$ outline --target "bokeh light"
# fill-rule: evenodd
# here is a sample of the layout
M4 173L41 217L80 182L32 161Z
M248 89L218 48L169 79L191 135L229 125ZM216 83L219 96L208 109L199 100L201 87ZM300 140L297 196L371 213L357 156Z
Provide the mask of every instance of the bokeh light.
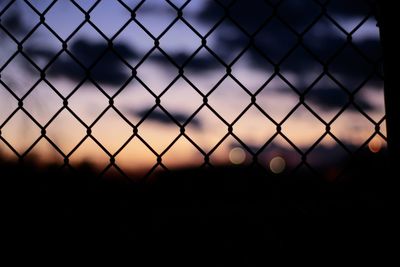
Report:
M283 157L277 156L271 160L269 165L272 172L276 174L282 173L285 170L286 166L286 162Z
M241 148L240 147L236 147L232 149L231 150L229 154L229 159L231 163L237 165L242 164L245 160L246 159L246 155L245 151Z
M371 152L376 153L377 153L381 150L382 146L382 143L380 139L376 138L373 139L369 142L368 147L369 148Z

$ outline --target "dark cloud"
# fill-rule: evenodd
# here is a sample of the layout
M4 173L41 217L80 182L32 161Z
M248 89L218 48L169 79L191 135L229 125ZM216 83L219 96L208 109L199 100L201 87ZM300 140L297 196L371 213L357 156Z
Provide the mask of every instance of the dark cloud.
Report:
M197 55L188 61L191 55L187 53L183 52L179 52L174 54L169 54L169 56L174 62L180 66L187 62L187 63L184 67L185 70L200 72L205 71L221 66L216 59L213 58L212 55L206 56L201 56ZM159 64L171 64L167 58L163 54L159 53L160 54L154 54L149 57L149 59Z
M6 16L3 17L1 21L2 25L8 30L12 32L14 34L21 34L25 32L26 30L26 26L23 22L19 12L14 11L12 12L6 13Z
M368 1L362 0L354 0L350 1L346 0L336 0L334 1L330 1L328 5L327 6L327 11L329 14L342 16L345 17L364 17L369 14L370 11L372 6L378 1L372 0Z
M163 124L172 125L176 125L172 119L164 112L160 109L154 109L146 118L146 120L153 121ZM173 118L181 124L185 123L189 117L190 115L180 112L170 112L169 110L169 113ZM129 113L135 116L142 117L146 116L149 111L149 109L144 109L140 110L129 110ZM201 128L202 124L201 123L197 118L193 118L190 122L189 125L193 126L197 128Z
M335 77L340 78L340 82L346 86L351 90L357 88L369 75L376 70L374 65L369 63L366 59L353 49L352 47L348 46L335 58L329 66L329 70ZM382 81L378 76L374 76L372 82L377 83ZM360 47L364 47L364 43L369 44L364 42L358 46ZM378 44L378 42L375 43Z
M259 52L264 54L276 63L284 60L280 66L282 73L291 72L299 77L322 70L322 66L307 51L300 47L293 52L289 57L285 57L288 51L299 42L296 36L292 31L275 17L262 30L255 35L253 45L256 49L251 49L244 55L254 67L273 70L273 66L269 64ZM86 67L90 66L102 53L107 52L91 71L91 76L96 82L118 86L131 76L129 70L119 58L115 55L104 41L91 41L80 39L69 45L70 52ZM332 56L339 47L347 41L345 36L330 22L323 18L303 36L303 44L325 63ZM350 45L329 64L329 71L348 87L354 88L359 84L376 68L370 64L357 52ZM274 14L274 8L264 0L253 0L250 5L246 0L228 1L219 1L226 6L230 5L229 16L249 33L254 33L270 15ZM288 0L284 1L269 1L275 4L279 3L277 11L278 15L297 31L302 31L316 18L321 14L321 6L312 0ZM215 51L222 59L231 58L234 53L247 45L251 40L229 19L225 19L224 24L219 26L211 36L217 39ZM327 12L335 17L355 18L367 15L370 10L370 6L360 1L335 0L327 3ZM84 70L68 56L63 56L54 62L48 74L60 77L66 77L72 80L82 80L84 76ZM204 7L197 16L197 20L211 25L224 15L224 9L214 1L207 1ZM185 66L185 70L200 71L207 71L221 65L209 54L196 56ZM354 44L367 56L375 60L380 58L381 51L378 38L368 38L370 39L355 40ZM136 58L137 54L127 44L116 43L113 47L124 59ZM26 48L30 55L41 58L50 58L54 53L41 49L37 47ZM191 56L187 53L178 51L170 56L178 65L181 65ZM171 64L161 53L152 55L147 59L162 64ZM160 5L149 5L150 10ZM376 75L373 81L381 81Z
M271 14L272 14L273 8L264 1L254 0L249 5L249 2L244 0L240 0L231 5L231 1L224 1L224 6L229 6L229 13L232 19L239 23L246 31L250 32L254 32L261 23ZM218 4L214 1L208 1L207 3L201 12L199 12L198 19L204 22L212 24L216 22L225 15L224 9ZM230 20L226 20L227 22Z
M125 44L118 43L114 43L112 49L111 49L105 41L99 41L93 42L83 39L79 39L72 43L70 51L78 58L80 62L87 66L91 65L102 53L107 52L105 58L108 63L114 64L116 58L112 58L107 54L113 50L117 51L122 57L127 59L136 57L136 53L129 47Z
M261 54L265 55L275 63L281 63L281 71L289 71L299 76L315 71L322 68L321 64L303 47L298 47L288 58L286 56L290 49L299 43L299 39L290 29L300 32L307 28L321 13L321 6L314 1L287 0L280 3L276 13L287 23L283 23L275 16L266 24L264 28L257 32L252 43L256 49L251 49L245 54L247 58L254 66L265 69L273 69ZM329 69L336 75L349 83L348 87L355 87L373 71L375 67L367 61L350 45L331 62L330 59L342 45L347 42L347 37L333 23L323 17L303 36L302 44L324 63L329 63ZM250 4L244 0L237 0L229 9L230 17L250 34L254 33L273 12L273 8L264 1L260 0L254 1ZM230 20L226 19L224 23L215 33L218 40L216 51L223 59L229 58L234 51L240 50L250 43L250 38L245 34ZM340 0L328 2L327 12L336 18L341 18L339 24L344 22L343 18L350 19L356 19L368 15L371 7L360 1L351 1ZM381 49L378 36L367 39L354 40L353 44L369 58L373 60L380 59ZM200 13L198 18L205 23L212 24L219 18L223 16L223 9L210 1Z
M50 59L55 55L55 51L54 51L50 49L41 48L33 46L30 46L26 48L25 47L24 51L29 57L33 58Z
M349 90L353 90L367 78L372 72L377 71L376 67L368 61L370 60L375 61L381 58L381 47L378 39L373 39L369 38L354 43L355 48L349 44L328 64L328 69L330 73L341 81ZM298 48L286 59L282 63L280 67L283 72L289 71L299 76L306 75L312 71L322 73L323 65L316 60L311 54L304 49ZM311 45L310 50L321 59L329 58L336 49L345 42L333 37L320 38L320 47L316 44ZM383 81L377 76L371 77L371 83L379 84ZM253 58L254 62L261 65L260 59Z
M79 39L71 44L69 50L79 61L83 65L87 68L91 66L98 58L102 57L94 66L91 70L90 74L92 79L99 83L107 84L116 86L121 85L131 76L129 69L113 51L114 49L123 58L126 60L138 57L136 53L127 45L123 43L115 43L111 49L105 42L94 42L82 39ZM54 62L49 69L48 76L65 77L71 80L81 81L84 76L84 70L71 56L63 55ZM46 49L42 49L38 47L32 46L26 49L27 53L34 58L50 59L56 52Z
M305 97L306 102L312 103L325 110L331 110L343 107L345 105L349 102L349 95L342 90L338 88L316 88L307 93ZM370 111L375 108L365 99L360 95L356 95L354 101L359 107L365 111ZM352 104L347 108L354 110L355 108Z
M355 41L354 44L366 55L370 58L374 60L378 60L382 58L382 54L380 40L377 38L367 38L360 41Z
M310 22L320 14L322 10L322 6L325 6L328 14L343 17L364 17L369 14L374 1L369 1L370 3L364 0L341 0L329 1L328 5L320 4L313 0L296 0L274 1L252 0L250 5L246 0L226 0L219 1L222 5L218 4L214 1L208 1L202 11L198 13L198 18L206 22L214 22L224 16L224 7L228 7L231 18L241 24L248 32L255 31L274 11L274 6L277 6L277 11L279 15L293 27L303 26Z

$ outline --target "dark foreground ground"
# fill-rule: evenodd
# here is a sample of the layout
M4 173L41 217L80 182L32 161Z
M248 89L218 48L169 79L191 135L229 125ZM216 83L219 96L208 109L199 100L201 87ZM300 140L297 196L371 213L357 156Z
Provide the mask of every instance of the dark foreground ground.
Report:
M2 199L2 246L15 262L24 259L48 260L54 257L60 262L83 256L89 260L106 258L113 254L114 259L127 258L134 264L140 262L139 266L181 264L191 266L200 264L204 266L262 266L274 258L296 260L298 254L315 259L324 255L323 264L347 254L356 260L374 258L386 262L397 250L395 230L397 209L394 204L392 178L386 171L385 158L361 158L352 163L352 169L346 177L334 182L305 174L273 176L262 175L254 170L225 167L206 171L188 170L162 175L151 183L137 184L97 178L88 171L72 174L36 169L31 166L2 164L1 181Z

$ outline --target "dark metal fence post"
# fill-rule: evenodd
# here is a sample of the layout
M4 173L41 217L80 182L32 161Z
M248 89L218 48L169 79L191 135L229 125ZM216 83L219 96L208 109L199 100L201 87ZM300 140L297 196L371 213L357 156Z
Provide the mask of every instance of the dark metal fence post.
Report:
M393 43L391 43L396 38L390 38L393 34L394 22L393 24L394 17L388 12L393 12L397 9L391 1L378 1L377 13L378 25L380 29L381 41L383 49L384 67L384 75L385 79L384 83L385 99L388 148L391 160L391 165L394 166L396 160L400 155L400 94L395 82L395 75L392 66L395 66L394 59L395 52Z

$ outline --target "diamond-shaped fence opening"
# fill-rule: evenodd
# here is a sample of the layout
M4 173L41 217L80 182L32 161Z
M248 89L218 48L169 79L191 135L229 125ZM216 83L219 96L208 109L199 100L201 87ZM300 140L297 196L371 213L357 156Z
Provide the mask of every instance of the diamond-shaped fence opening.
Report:
M68 107L87 125L92 124L98 117L107 107L109 102L106 96L92 84L86 83L76 92L68 99Z
M269 171L280 173L284 171L290 172L304 164L302 160L302 155L294 150L291 144L285 140L286 139L279 135L275 135L267 141L258 149L256 154L258 159L257 164L263 168ZM279 159L282 158L280 166L284 161L285 169L280 168L280 172L275 171L271 170L271 162L274 159ZM273 163L272 167L274 167Z
M96 27L109 38L113 37L121 28L123 28L126 23L129 23L131 16L130 12L124 6L116 4L113 9L110 9L106 1L101 1L91 13L91 20ZM108 23L111 19L114 23Z
M204 157L200 151L184 137L181 137L174 145L172 148L167 151L164 157L163 163L168 169L173 170L178 170L184 168L196 168L201 166L204 161Z
M176 113L178 121L182 123L186 122L191 115L203 104L203 97L191 87L189 83L182 79L177 80L162 96L162 106L172 113ZM182 96L182 98L177 98L176 95ZM191 102L188 102L187 99L191 99Z
M24 107L41 125L45 125L57 112L63 105L62 100L48 85L42 82L37 85L33 91L25 98L24 103Z
M43 69L50 63L51 59L55 57L59 52L62 48L61 43L45 26L42 25L36 29L33 33L26 41L24 44L25 49L24 50L30 59L38 66ZM47 41L40 47L35 48L35 44L44 39Z
M56 1L54 5L48 11L45 16L46 20L46 23L58 36L64 40L75 34L74 32L83 24L85 19L85 15L74 5L72 1ZM83 2L89 2L88 0Z
M85 126L80 121L75 118L75 113L71 110L64 109L53 119L46 129L46 135L55 145L61 152L61 154L66 155L70 154L77 145L84 139L86 135L86 131ZM73 129L73 131L69 131L68 129Z
M22 54L17 54L12 60L3 65L2 74L2 85L14 94L21 98L23 97L33 89L39 80L39 73L29 61ZM27 78L23 79L19 79L14 75L17 71ZM24 67L21 70L21 65Z
M160 37L166 33L175 23L178 20L174 11L173 6L168 3L164 1L155 6L151 1L144 1L140 6L135 13L135 22L143 28L148 34L154 38ZM157 9L159 16L149 16L145 14L153 9Z
M1 84L0 87L0 97L4 103L3 105L2 103L2 110L0 113L0 124L4 126L3 124L9 119L11 114L17 110L18 104L12 94L10 94Z
M226 74L226 67L218 59L214 57L203 47L185 66L185 70L184 75L185 79L196 91L200 91L204 94L207 94ZM204 75L207 75L207 79L203 79Z
M278 123L286 118L287 114L289 114L299 103L299 96L297 92L291 89L291 87L283 80L275 75L270 77L256 93L255 106L271 120ZM282 101L285 101L285 105L281 105Z
M212 109L216 111L223 120L229 123L231 123L239 116L249 103L250 96L232 79L228 77L222 81L216 89L210 93L209 92L208 102ZM224 95L226 97L220 97ZM242 101L246 99L248 101Z
M9 36L19 41L23 42L27 36L29 36L39 24L39 17L33 9L24 1L10 1L7 6L3 7L1 18L2 16L3 31L6 31ZM20 18L19 14L23 11L24 16Z
M12 117L2 129L2 136L5 140L10 149L16 152L21 157L29 151L39 139L41 133L40 129L37 124L30 119L22 110L16 112Z
M15 53L16 49L17 49L17 45L6 33L1 30L0 29L0 34L4 48L3 47L2 52L0 55L0 63L2 66L7 63L6 62L12 58Z
M233 133L243 142L249 147L250 151L255 152L268 140L272 138L275 133L276 127L266 116L253 106L247 110L233 126ZM257 120L253 120L254 117Z
M100 175L114 173L133 178L148 176L158 170L239 165L261 168L268 174L277 174L306 169L323 174L330 179L341 172L346 158L368 153L378 153L386 147L386 127L383 88L382 57L379 32L376 23L374 1L358 1L346 7L344 1L294 0L271 1L267 0L249 1L194 0L182 1L77 1L40 1L18 0L0 5L0 156L8 160L23 159L36 155L41 165L51 164L74 169L86 163L92 164Z

